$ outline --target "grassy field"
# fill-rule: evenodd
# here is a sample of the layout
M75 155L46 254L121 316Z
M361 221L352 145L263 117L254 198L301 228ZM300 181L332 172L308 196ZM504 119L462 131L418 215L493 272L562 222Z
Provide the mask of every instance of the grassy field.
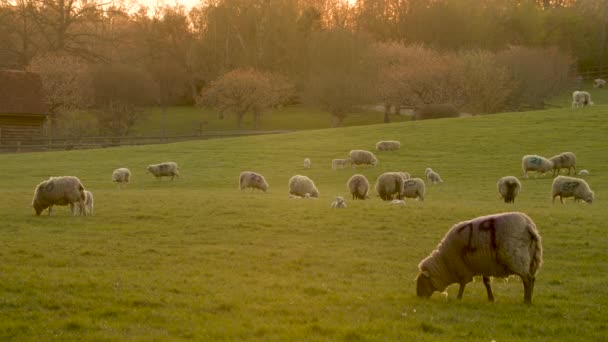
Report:
M3 168L0 192L0 340L235 340L452 341L456 340L495 341L561 340L606 341L608 293L608 236L606 232L608 174L604 173L608 154L608 105L576 110L568 109L318 130L279 135L81 151L0 155ZM481 280L468 285L462 302L456 300L457 285L447 288L448 297L436 293L427 301L414 296L418 262L429 254L452 224L482 215L513 210L526 212L536 222L544 243L544 264L538 276L532 306L523 305L523 286L518 278L494 280L495 303L488 303ZM551 177L522 179L523 189L514 206L501 203L495 186L498 178L505 175L521 176L520 163L523 154L553 155L567 150L577 153L578 167L592 172L586 179L597 194L594 205L572 202L552 205L550 197ZM405 207L395 207L374 197L365 201L349 201L346 209L328 208L336 195L347 195L345 183L353 173L363 173L372 183L381 172L403 170L420 177L427 166L439 172L446 183L428 187L425 202L409 201ZM65 207L57 208L57 216L35 216L30 204L35 185L52 175L77 175L96 196L95 216L71 217ZM376 168L330 170L331 159L343 157L353 148L372 149L379 139L401 140L401 151L377 153L379 164ZM319 200L288 200L287 180L296 173L311 176L322 194ZM144 173L146 165L164 161L178 162L183 176L179 180L159 182ZM236 190L238 174L245 169L262 173L271 185L268 193ZM122 191L110 182L111 171L118 167L130 167L134 181ZM303 158L311 157L313 168L302 169Z

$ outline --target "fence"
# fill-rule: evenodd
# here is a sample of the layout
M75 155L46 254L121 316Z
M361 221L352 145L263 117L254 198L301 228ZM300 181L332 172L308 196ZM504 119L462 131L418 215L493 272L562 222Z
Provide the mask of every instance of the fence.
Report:
M224 131L202 132L196 135L163 136L127 136L123 137L111 136L83 137L57 138L42 137L25 141L8 140L4 139L0 140L0 153L30 152L39 151L68 150L81 149L104 148L121 146L142 145L159 144L195 140L202 140L243 136L288 133L293 131L285 130L270 130L266 131Z

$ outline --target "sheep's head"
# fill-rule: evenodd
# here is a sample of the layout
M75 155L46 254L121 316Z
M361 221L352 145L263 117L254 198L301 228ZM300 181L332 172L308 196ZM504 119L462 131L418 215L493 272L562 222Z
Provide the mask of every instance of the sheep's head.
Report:
M417 284L416 292L418 297L429 298L432 294L436 290L431 281L429 271L422 271L416 278Z
M33 207L37 216L39 216L44 209L46 209L46 207L39 202L41 201L34 200L32 204Z
M594 197L594 193L593 191L590 191L585 195L584 200L584 201L590 204L593 203Z

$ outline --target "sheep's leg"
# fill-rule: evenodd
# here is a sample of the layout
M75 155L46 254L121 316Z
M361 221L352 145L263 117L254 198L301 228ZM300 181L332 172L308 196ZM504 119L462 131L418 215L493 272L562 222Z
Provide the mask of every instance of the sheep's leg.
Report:
M483 276L483 282L487 292L488 298L488 299L490 302L494 302L494 298L491 287L490 278L487 276Z
M535 277L527 276L521 276L524 286L524 303L527 304L531 304L534 285L535 281Z
M459 286L460 284L459 291L457 297L458 300L462 299L462 298L466 284L467 283L460 283Z
M560 194L559 198L560 196L560 200L561 204L564 204L563 198Z
M53 206L51 206L53 205L49 206L48 211L48 216L51 216L52 214L52 210Z

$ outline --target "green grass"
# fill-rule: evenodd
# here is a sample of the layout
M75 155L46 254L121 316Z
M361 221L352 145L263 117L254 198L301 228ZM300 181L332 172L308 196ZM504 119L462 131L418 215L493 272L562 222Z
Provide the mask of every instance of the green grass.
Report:
M577 110L567 109L307 131L289 134L81 151L0 155L3 167L0 192L0 340L231 340L453 341L606 340L608 292L608 279L606 173L608 106L598 106ZM468 285L462 302L455 300L457 286L448 287L448 298L436 293L427 301L414 296L418 262L429 254L452 224L481 215L512 210L527 212L537 224L543 238L545 263L538 276L532 306L523 305L523 288L520 279L494 280L495 303L488 303L480 280ZM527 178L514 206L501 203L495 186L499 176L520 174L521 155L533 153L549 156L565 151L576 152L579 166L592 172L586 179L596 193L596 204L550 204L551 177ZM353 173L364 173L372 183L381 172L403 170L418 176L429 166L441 174L445 184L428 187L425 202L409 201L405 207L394 207L374 197L365 201L349 201L346 209L329 209L335 195L347 195L345 183ZM96 196L96 216L71 217L66 208L57 208L57 215L36 217L30 204L35 185L52 175L77 175ZM355 148L371 149L381 139L401 140L401 151L377 153L379 164L376 168L331 170L329 162ZM319 200L288 200L287 180L294 174L309 175L322 193ZM180 180L159 182L144 173L146 165L164 161L179 162L182 174ZM239 172L250 169L264 174L271 186L268 193L236 190ZM130 167L134 182L121 191L110 182L111 171L118 167ZM308 156L314 167L304 170L301 163Z

